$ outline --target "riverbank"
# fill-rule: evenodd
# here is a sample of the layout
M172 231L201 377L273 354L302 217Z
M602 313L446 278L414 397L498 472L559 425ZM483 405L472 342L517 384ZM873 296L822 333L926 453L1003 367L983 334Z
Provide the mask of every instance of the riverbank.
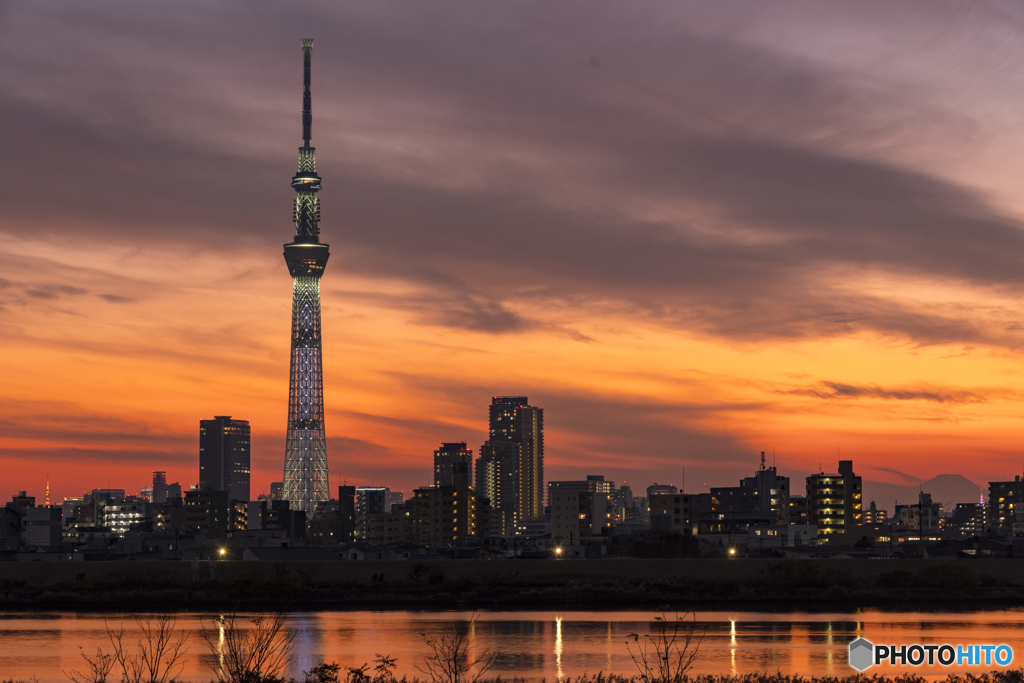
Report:
M685 611L699 607L728 606L740 609L831 609L869 606L896 609L927 606L970 609L1003 608L1024 604L1024 562L1017 560L798 560L620 560L592 561L514 560L510 561L354 562L267 563L232 561L205 563L151 562L0 563L0 610L135 609L159 610L210 609L266 610L271 609L499 609L565 607L611 609L664 606Z
M859 674L846 677L824 677L762 673L741 675L705 675L683 676L672 680L673 683L906 683L1024 683L1024 669L1009 669L966 676L953 674L937 679L911 674L901 674L896 676ZM622 676L614 674L605 675L601 673L594 675L584 673L578 676L566 675L562 680L568 683L649 683L650 679L639 676ZM397 678L374 677L371 670L365 679L355 678L366 683L428 683L431 679L405 676ZM477 683L525 683L531 679L516 677L477 678ZM300 679L291 678L289 683L320 683L323 679L308 677ZM17 679L0 679L0 683L30 683L30 681Z

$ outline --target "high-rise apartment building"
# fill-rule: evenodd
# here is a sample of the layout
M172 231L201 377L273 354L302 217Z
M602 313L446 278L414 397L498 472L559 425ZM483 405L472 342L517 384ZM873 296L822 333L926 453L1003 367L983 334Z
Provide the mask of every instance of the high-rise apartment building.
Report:
M229 416L217 416L212 420L200 420L200 457L199 490L227 491L229 500L249 501L250 497L250 426L247 420L234 419Z
M452 472L454 463L464 463L468 465L470 478L472 482L472 451L468 450L466 442L454 442L452 443L442 443L441 448L434 451L434 486L453 486Z
M514 534L517 504L519 447L515 442L488 441L481 446L476 464L475 489L477 497L488 499L491 512L490 525L483 533L493 536L509 536Z
M543 409L528 405L528 397L518 396L494 396L489 411L489 440L481 447L477 465L478 495L486 495L490 500L493 515L500 519L510 515L509 523L539 519L544 515L544 468Z
M839 474L828 474L822 473L810 475L806 479L808 522L817 526L819 540L831 534L852 532L862 525L862 479L854 474L852 461L839 461Z
M367 537L372 519L382 518L386 513L390 512L391 502L389 487L374 487L355 487L356 539L362 541Z

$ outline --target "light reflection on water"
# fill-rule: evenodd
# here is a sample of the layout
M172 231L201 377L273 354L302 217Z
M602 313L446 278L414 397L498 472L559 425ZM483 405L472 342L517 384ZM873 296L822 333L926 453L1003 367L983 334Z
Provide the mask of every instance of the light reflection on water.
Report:
M873 611L816 614L806 613L706 612L696 614L696 630L703 635L693 673L743 673L760 671L843 676L855 673L846 663L847 644L862 635L877 643L1009 644L1014 650L1017 667L1024 663L1024 609L993 612L955 613L884 613ZM471 634L471 656L478 656L488 649L500 653L494 674L554 679L601 671L630 675L637 673L626 646L630 633L649 633L653 612L560 611L556 612L481 612ZM357 667L381 654L398 658L398 675L423 676L416 667L427 653L422 634L436 633L473 615L466 612L298 612L290 615L287 626L295 635L291 676L297 676L323 659ZM113 614L44 613L40 614L0 614L0 679L37 678L40 683L65 681L61 671L80 667L79 647L93 653L98 646L110 651L105 632L105 622L114 628L123 622L129 632L134 628L133 615ZM177 626L191 631L188 656L180 681L210 681L212 654L196 632L204 625L215 628L215 614L187 614L178 616ZM935 676L953 672L938 666L914 668L915 673ZM867 673L893 673L899 670L876 666Z

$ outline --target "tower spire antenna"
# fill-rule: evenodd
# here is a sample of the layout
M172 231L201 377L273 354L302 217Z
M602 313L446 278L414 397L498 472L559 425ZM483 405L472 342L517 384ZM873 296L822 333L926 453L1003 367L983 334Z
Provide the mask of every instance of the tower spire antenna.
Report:
M310 148L312 115L310 84L311 84L311 54L313 47L313 39L302 39L301 42L304 55L304 86L302 118L304 147Z

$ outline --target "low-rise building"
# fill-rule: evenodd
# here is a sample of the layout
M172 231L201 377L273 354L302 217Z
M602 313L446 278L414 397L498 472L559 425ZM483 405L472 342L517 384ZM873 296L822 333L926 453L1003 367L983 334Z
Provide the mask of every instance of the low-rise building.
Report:
M564 541L571 545L586 537L601 536L604 529L608 528L610 496L605 492L590 491L561 487L551 487L549 491L549 502L551 510L551 538L556 541Z
M1024 484L1018 474L1013 481L990 482L987 520L991 530L1006 535L1012 535L1017 510L1024 511Z
M662 532L678 534L689 536L697 534L697 522L699 515L698 511L700 494L694 495L675 493L663 493L653 492L648 495L648 504L650 520L650 527L653 532Z
M26 545L46 551L59 552L61 548L62 532L62 509L58 506L52 507L33 507L24 510L24 514L21 520L21 537Z
M138 530L147 520L151 506L146 502L140 499L127 500L112 501L99 508L100 525L109 528L120 537L124 537L128 531L134 529Z
M817 544L817 525L802 525L790 524L788 525L755 526L748 529L747 540L748 547L761 549L770 548L788 548Z
M931 494L920 492L918 504L896 506L895 519L900 528L919 532L919 538L923 540L938 540L940 536L940 522L944 516L941 504L932 502Z
M875 501L871 501L870 506L862 511L862 526L880 527L886 524L888 517L887 510L877 508Z
M193 490L186 492L184 499L185 513L185 531L204 535L207 539L226 539L231 522L228 492L209 489Z

